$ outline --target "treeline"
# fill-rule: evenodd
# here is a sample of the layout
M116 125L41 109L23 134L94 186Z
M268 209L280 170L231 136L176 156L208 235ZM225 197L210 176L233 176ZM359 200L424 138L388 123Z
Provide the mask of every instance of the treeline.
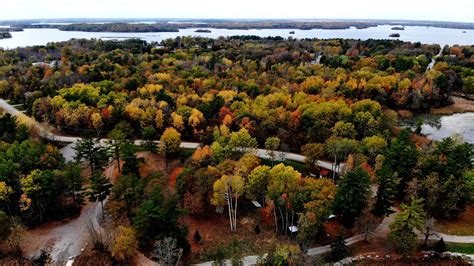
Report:
M80 24L60 25L57 29L64 31L74 31L97 32L179 32L178 28L173 26L169 26L169 24L139 24L117 23L91 24L85 23L87 24Z

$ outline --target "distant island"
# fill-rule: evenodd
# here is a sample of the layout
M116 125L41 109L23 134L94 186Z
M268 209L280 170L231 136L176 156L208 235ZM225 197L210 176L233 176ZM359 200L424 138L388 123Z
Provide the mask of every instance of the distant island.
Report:
M12 34L11 36L10 32L0 32L0 39L3 39L12 38Z
M211 30L207 29L198 29L196 30L195 31L195 32L200 33L211 33Z
M77 24L61 25L43 24L16 25L21 28L56 28L62 31L73 31L96 32L179 32L179 28L174 26L170 26L162 23L152 24L142 24L120 23L106 23L100 24L79 23Z
M390 34L389 37L391 37L395 38L400 37L400 34L398 33L392 33L394 34Z
M403 30L407 26L416 26L446 28L461 29L474 29L474 23L434 21L391 20L328 20L310 19L302 21L300 20L279 19L271 20L261 20L257 19L253 20L209 19L190 19L186 20L166 19L153 19L153 24L145 23L132 19L107 19L107 21L96 19L47 19L43 20L23 20L1 21L0 25L6 25L14 27L18 30L29 28L54 28L65 31L106 32L177 32L181 29L190 28L196 29L196 32L208 32L202 28L213 29L247 30L252 29L297 29L301 30L324 29L332 30L337 29L347 29L351 28L362 29L384 25L388 25L393 26L392 30ZM291 30L289 34L293 34Z

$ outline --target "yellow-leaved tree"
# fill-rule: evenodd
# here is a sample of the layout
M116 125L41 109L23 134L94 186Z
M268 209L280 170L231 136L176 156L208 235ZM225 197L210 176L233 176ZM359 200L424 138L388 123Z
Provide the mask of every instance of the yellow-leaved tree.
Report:
M116 235L114 239L112 251L112 256L119 261L124 262L128 261L135 253L138 247L138 241L136 237L135 232L133 228L129 227L120 226Z
M178 153L181 142L181 134L174 128L171 127L166 129L160 139L160 146L163 147L165 153L168 154Z
M223 175L220 179L216 180L213 186L213 193L212 204L216 206L223 206L227 204L229 215L230 227L232 232L236 232L237 218L237 214L238 198L243 194L245 182L241 176L235 175Z

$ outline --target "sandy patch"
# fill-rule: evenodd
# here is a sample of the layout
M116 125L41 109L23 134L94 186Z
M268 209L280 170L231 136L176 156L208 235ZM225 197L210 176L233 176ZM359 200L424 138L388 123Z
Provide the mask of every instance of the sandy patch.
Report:
M454 103L451 105L439 108L431 108L430 113L434 114L443 115L447 115L456 113L473 112L474 112L474 101L472 101L465 99L453 96L452 98Z

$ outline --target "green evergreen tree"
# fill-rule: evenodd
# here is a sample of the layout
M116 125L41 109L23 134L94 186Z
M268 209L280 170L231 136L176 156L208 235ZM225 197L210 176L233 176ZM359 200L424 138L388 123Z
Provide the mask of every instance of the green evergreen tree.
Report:
M388 148L385 153L385 164L391 168L394 173L397 173L398 177L400 177L400 182L398 186L398 193L399 198L404 198L405 189L409 181L411 181L413 169L415 169L416 164L418 159L419 153L415 145L411 140L411 132L407 129L403 129L396 138L392 140Z
M415 230L422 231L425 224L425 214L423 208L423 199L412 198L410 205L400 204L403 211L398 214L393 222L389 225L390 231L389 236L389 240L391 243L400 254L405 257L409 255L413 252L417 245L417 236Z
M165 197L160 187L156 186L147 198L137 208L136 214L133 218L133 224L139 234L139 237L143 240L147 240L160 239L166 236L172 236L177 238L179 247L186 247L189 245L186 240L187 232L187 228L180 226L178 219L183 214L182 210L178 207L178 199L174 196L169 196Z
M113 200L118 201L124 201L128 217L130 220L132 217L132 210L137 203L140 199L143 191L140 181L135 175L123 175L119 177L112 190L112 196Z
M79 164L83 159L87 161L91 171L91 173L102 170L105 165L108 161L108 153L106 148L101 145L98 139L93 139L90 135L86 135L81 139L77 142L74 148L76 152L75 159Z
M335 240L330 246L331 246L331 251L330 256L331 260L336 261L338 261L345 258L351 254L343 236L342 231Z
M133 143L132 141L124 141L121 148L121 157L124 162L122 172L123 170L123 174L128 175L135 175L139 177L140 176L139 169L139 165L141 160L137 158L136 154L137 150L137 148Z
M90 182L89 189L87 193L89 201L96 202L94 201L99 201L101 205L102 211L102 216L104 219L104 209L103 202L107 197L110 193L113 186L109 181L110 180L101 173L97 172L95 173L94 173L90 180Z
M118 123L113 130L109 132L108 137L111 140L108 142L108 146L109 150L112 154L113 159L117 164L118 171L121 172L121 164L120 166L121 154L122 146L127 137L127 133L123 130L132 130L124 123Z
M394 200L397 194L397 186L399 182L399 179L395 177L393 173L388 166L384 165L381 169L377 171L378 181L379 184L376 199L372 213L377 216L380 217L392 214L391 208L394 204Z
M367 205L368 199L371 195L371 183L370 178L366 170L359 166L354 169L343 176L338 184L338 188L334 202L334 213L342 216L343 225L350 227Z
M154 127L150 126L145 128L144 128L142 132L143 143L142 145L149 151L154 153L157 149L156 148L155 140L157 139L157 133Z
M81 173L82 169L78 163L70 162L65 165L63 172L65 185L67 189L66 194L72 197L74 206L76 209L84 203L84 197L83 193L84 189L83 184L84 181Z

